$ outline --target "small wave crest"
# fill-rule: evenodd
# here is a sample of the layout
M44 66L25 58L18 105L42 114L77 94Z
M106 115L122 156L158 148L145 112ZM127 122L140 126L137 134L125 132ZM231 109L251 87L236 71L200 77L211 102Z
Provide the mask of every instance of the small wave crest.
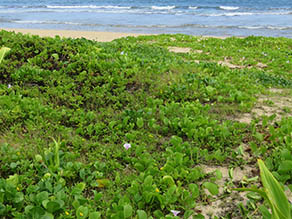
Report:
M45 7L52 9L131 9L131 7L121 6L114 6L110 5L104 6L88 5L71 6L60 6L52 5L48 5Z
M225 10L229 10L227 11L234 10L238 10L239 8L240 7L232 6L219 6L220 9Z
M156 10L170 10L175 8L177 6L152 6L151 9Z
M22 24L60 24L75 25L83 25L80 23L70 22L66 22L51 20L16 20L14 21L10 21L12 22Z

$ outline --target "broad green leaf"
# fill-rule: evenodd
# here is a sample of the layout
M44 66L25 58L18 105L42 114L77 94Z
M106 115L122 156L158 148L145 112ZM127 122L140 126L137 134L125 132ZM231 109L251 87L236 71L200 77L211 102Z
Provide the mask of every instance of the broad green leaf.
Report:
M219 192L218 186L215 184L210 182L207 182L203 183L203 186L207 189L208 189L209 192L213 195L217 195Z
M95 192L97 191L92 191L94 192L94 199L97 203L102 197L103 195L100 191L100 193Z
M50 202L46 203L46 208L49 213L53 213L60 209L61 207L59 203L55 201L48 201Z
M165 215L161 212L163 211L157 210L153 212L153 214L155 217L156 218L163 218L164 216Z
M172 177L168 175L166 176L164 176L162 182L163 180L163 183L167 184L169 186L175 185L175 183Z
M270 201L272 205L273 215L274 213L275 218L284 219L290 219L291 217L291 208L288 200L281 186L277 180L276 180L272 174L267 168L262 160L258 160L258 163L260 170L261 179L266 192L267 196Z
M262 214L263 218L264 219L271 219L272 217L272 216L268 209L263 205L262 205L258 207L260 208L259 209Z
M18 183L19 179L18 178L18 174L13 174L15 175L10 175L8 179L6 179L6 182L10 184L11 185L15 186L16 187Z
M290 160L284 160L286 161L282 161L279 166L278 171L284 173L288 172L292 170L292 161Z
M123 209L124 214L124 218L130 218L132 216L132 212L133 210L131 205L127 204L128 205L124 205L124 211Z
M45 191L38 193L36 196L36 201L40 204L45 200L47 200L49 196L49 193L46 191Z
M138 118L137 120L137 124L138 128L142 128L144 125L144 123L143 118Z
M137 211L138 219L147 219L147 215L145 211L143 210L139 210Z
M99 212L91 212L89 215L89 219L100 219L101 217L101 213Z
M45 215L42 216L41 219L54 219L54 216L51 214L47 212L46 211Z
M97 188L98 187L99 188L103 188L109 185L110 183L111 182L107 179L99 179L97 180L96 180L98 184Z
M19 203L23 201L24 197L23 193L21 192L17 192L13 200L15 203Z
M75 186L74 187L72 190L72 195L78 195L82 194L82 193L86 186L86 183L82 182L80 183L79 183Z
M9 50L10 52L10 48L4 47L3 46L0 50L0 63L1 63L5 55Z
M77 209L76 214L77 218L80 219L87 218L89 210L88 211L88 207L82 206L81 206Z
M144 181L144 184L148 186L151 186L153 181L153 177L150 175L146 177Z
M3 205L0 201L0 215L3 215L5 213L6 209L5 205Z
M199 188L197 184L189 184L189 188L192 193L192 197L195 198L199 196Z
M42 218L40 217L46 213L44 209L38 206L36 206L34 207L29 210L29 214L32 215L33 218Z

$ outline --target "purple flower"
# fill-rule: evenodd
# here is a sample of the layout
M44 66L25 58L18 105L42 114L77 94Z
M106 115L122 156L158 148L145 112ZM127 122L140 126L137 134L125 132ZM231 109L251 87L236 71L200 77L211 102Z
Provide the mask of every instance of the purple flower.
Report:
M131 144L127 143L126 143L123 145L126 150L129 150L127 149L131 148Z
M171 211L175 217L176 216L181 212L176 210L171 210Z

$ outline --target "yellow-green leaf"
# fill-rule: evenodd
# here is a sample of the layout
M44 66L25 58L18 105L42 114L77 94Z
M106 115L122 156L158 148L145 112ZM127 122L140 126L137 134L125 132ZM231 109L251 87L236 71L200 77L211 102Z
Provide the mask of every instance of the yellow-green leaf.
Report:
M258 163L260 170L261 179L266 192L267 196L269 200L272 205L273 216L276 218L283 219L290 219L291 217L290 209L290 205L288 200L280 184L275 178L272 174L267 168L262 160L258 160Z
M0 63L1 63L5 55L9 50L10 52L10 48L4 47L3 46L0 50Z

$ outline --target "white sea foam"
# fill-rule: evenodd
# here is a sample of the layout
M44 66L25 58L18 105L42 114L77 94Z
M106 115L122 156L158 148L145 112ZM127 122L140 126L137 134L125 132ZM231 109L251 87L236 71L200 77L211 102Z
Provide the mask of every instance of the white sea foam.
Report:
M154 10L170 10L175 8L175 6L152 6L151 8Z
M199 8L195 6L193 7L194 6L189 6L189 10L190 9L194 10L197 9Z
M292 29L292 26L262 26L258 25L260 26L238 26L238 28L243 29L251 29L249 30L264 29L279 30L288 30Z
M84 8L87 9L85 8L96 9L129 9L132 7L120 6L114 6L110 5L104 6L88 5L69 6L58 6L52 5L48 5L45 7L52 9L80 9Z
M292 28L292 26L269 26L266 28L270 29L275 30L291 30Z
M239 8L240 7L230 6L220 6L219 8L223 10L238 10Z
M264 26L238 26L238 28L243 29L248 29L252 30L259 29L264 29Z
M14 23L27 24L60 24L75 25L82 25L81 23L69 22L56 21L52 20L16 20L18 21L13 21Z
M292 14L292 11L288 11L284 12L235 12L219 13L204 14L200 14L198 15L205 16L215 17L224 16L230 17L235 16L244 16L261 15L288 15Z
M232 13L220 13L204 14L197 14L201 16L212 17L218 17L225 16L229 17L236 16L246 16L253 15L256 13L244 12L236 12Z

